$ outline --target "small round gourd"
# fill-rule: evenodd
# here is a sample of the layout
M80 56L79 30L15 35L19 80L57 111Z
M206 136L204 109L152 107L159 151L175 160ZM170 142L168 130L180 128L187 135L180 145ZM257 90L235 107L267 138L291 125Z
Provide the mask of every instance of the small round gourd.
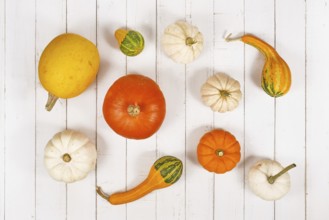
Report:
M66 183L71 183L83 179L87 176L89 172L95 168L97 154L95 146L89 139L87 136L82 133L76 131L70 130L65 130L54 135L52 139L48 142L45 148L44 155L44 163L49 174L53 178L58 181L62 181Z
M142 34L137 31L133 30L119 29L115 31L115 37L119 44L121 52L128 56L135 56L139 54L143 51L144 47L144 39L142 35Z
M191 62L197 58L200 54L203 48L203 36L201 32L199 32L198 28L186 22L182 21L179 21L173 24L172 24L165 28L164 33L161 40L161 44L162 48L166 55L167 55L174 61L178 63L186 64Z
M267 160L262 160L253 165L248 174L248 180L249 186L253 193L254 193L262 199L270 201L277 200L281 198L289 192L290 186L290 177L287 171L297 166L292 164L285 168L281 164L276 161L265 159Z
M241 156L240 149L240 144L232 134L224 130L219 129L215 129L208 132L203 135L199 142L197 149L197 155L199 163L207 170L214 173L221 174L229 171L233 169L237 164L240 160Z
M242 95L240 88L240 83L236 80L226 74L222 73L217 73L212 76L208 78L201 88L201 94L203 102L208 106L215 112L221 112L221 113L234 110L238 105Z

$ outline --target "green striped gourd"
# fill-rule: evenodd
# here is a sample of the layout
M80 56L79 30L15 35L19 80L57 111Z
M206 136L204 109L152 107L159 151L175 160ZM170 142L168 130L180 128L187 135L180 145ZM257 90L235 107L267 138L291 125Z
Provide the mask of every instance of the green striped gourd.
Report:
M99 186L96 190L99 195L110 202L111 204L115 205L128 203L136 200L146 195L154 190L164 188L170 186L179 180L182 174L183 169L183 165L181 161L177 158L172 156L165 156L158 159L152 166L148 176L144 181L134 188L126 192L121 192L113 194L109 196L103 192Z
M125 55L130 56L135 56L142 52L142 51L144 48L144 40L143 36L139 32L132 30L119 29L115 31L115 36L120 46L120 49Z

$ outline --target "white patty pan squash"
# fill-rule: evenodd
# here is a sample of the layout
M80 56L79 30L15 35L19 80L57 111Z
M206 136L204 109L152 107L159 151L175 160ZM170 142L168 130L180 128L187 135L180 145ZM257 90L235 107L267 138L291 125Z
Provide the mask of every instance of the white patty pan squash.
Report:
M204 103L208 106L215 112L219 112L223 113L225 112L234 110L238 105L242 95L240 88L240 83L226 74L222 73L217 73L212 76L208 78L201 88L201 96Z
M281 198L289 192L290 188L290 177L288 171L296 166L294 163L285 168L281 166L281 164L276 161L272 160L261 160L256 163L250 170L248 174L248 180L249 186L253 193L254 193L262 199L270 201L277 200Z
M48 142L45 148L44 155L44 162L48 172L52 178L58 181L62 181L66 183L71 183L82 179L86 177L90 171L94 169L96 164L97 151L95 145L91 142L87 136L82 133L76 131L70 130L65 130L56 134L55 134L53 138Z
M174 23L165 28L164 33L161 40L161 44L162 48L166 55L167 55L174 61L178 63L185 64L189 63L196 59L200 54L203 48L203 36L201 32L199 32L198 28L186 22L182 21L177 21L179 22Z

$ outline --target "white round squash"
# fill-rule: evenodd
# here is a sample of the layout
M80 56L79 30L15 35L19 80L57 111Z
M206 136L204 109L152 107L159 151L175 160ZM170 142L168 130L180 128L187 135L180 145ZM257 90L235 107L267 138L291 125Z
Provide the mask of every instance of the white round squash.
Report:
M173 24L172 24L165 28L164 33L161 40L161 45L164 52L174 61L178 63L186 64L191 62L197 58L200 54L203 48L203 36L201 32L199 32L198 28L184 21L179 21Z
M203 102L208 106L215 112L221 112L221 113L234 110L238 105L242 95L240 88L240 83L226 74L222 73L217 73L212 76L208 78L201 88L201 94Z
M62 181L66 183L71 183L82 179L86 177L90 171L94 169L96 164L97 151L95 145L91 142L87 136L82 133L76 131L70 130L65 130L56 134L55 134L53 138L48 142L45 148L44 155L44 163L51 177L58 181Z
M263 199L270 201L277 200L281 198L289 192L290 186L290 175L286 172L297 165L292 164L285 168L281 166L281 164L276 161L272 160L262 160L255 163L248 173L248 181L250 189L258 196Z

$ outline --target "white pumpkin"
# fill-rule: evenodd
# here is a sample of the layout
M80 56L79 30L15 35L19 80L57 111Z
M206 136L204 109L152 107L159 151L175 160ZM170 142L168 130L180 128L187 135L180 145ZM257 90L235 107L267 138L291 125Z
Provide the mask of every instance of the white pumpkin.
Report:
M270 201L277 200L281 198L286 195L290 188L290 175L286 172L296 166L294 163L285 168L281 166L281 164L276 161L272 160L261 160L256 163L250 170L248 174L248 181L250 189L258 196L263 199Z
M208 106L215 112L221 112L221 113L234 110L238 105L242 95L240 88L240 83L226 74L222 73L217 73L210 77L206 81L201 88L201 94L203 102Z
M58 181L62 181L68 183L74 182L82 179L86 177L89 172L95 168L96 162L97 153L95 145L91 142L87 136L79 132L71 130L65 130L54 135L54 136L47 144L45 148L44 155L44 162L48 172L54 179Z
M203 48L203 36L201 32L199 32L198 28L189 24L189 23L183 21L179 21L165 28L164 33L161 40L161 44L164 51L171 59L178 63L186 64L191 62L197 58L200 54Z

